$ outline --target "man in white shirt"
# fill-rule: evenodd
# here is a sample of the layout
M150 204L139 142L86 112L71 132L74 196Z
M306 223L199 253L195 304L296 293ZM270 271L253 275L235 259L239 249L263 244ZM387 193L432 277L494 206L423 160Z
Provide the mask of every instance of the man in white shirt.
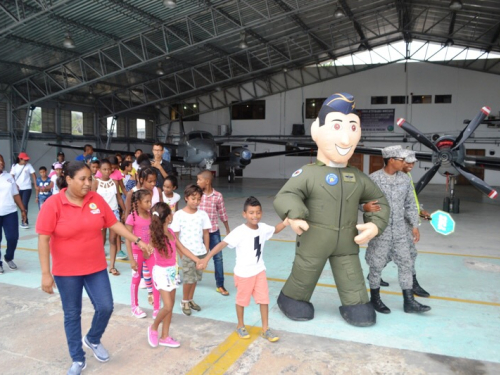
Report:
M14 254L17 244L19 236L17 206L21 210L22 220L24 223L26 220L26 211L21 199L15 182L12 176L8 173L4 171L5 163L2 155L0 155L0 243L2 239L2 229L4 231L7 243L6 253L4 259L10 269L15 270L17 269L17 265L13 262ZM3 265L0 252L0 274L4 273Z
M29 229L28 215L28 210L29 202L32 192L32 186L37 186L36 182L36 178L35 171L33 167L29 162L30 158L25 152L21 152L18 156L19 162L12 167L10 173L14 178L15 182L17 185L22 202L26 210L26 216L25 221L21 221L20 227L23 229Z

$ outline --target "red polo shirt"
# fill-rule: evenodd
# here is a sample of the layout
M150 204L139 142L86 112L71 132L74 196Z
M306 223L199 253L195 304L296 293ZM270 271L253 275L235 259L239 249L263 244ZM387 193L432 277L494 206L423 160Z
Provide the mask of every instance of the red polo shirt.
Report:
M51 197L43 204L36 223L36 233L44 235L50 235L50 250L52 257L52 274L56 276L75 276L86 275L101 271L107 268L106 260L101 229L110 227L118 221L113 212L100 195L95 192L90 192L85 196L81 207L69 202L65 194L66 189L62 189L60 193Z

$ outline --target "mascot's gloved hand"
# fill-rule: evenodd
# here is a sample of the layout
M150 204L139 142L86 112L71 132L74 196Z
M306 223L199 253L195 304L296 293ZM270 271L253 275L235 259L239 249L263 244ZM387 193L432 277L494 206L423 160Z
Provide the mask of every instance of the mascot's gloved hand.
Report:
M361 233L354 238L355 243L359 245L360 244L362 244L366 243L378 234L378 228L374 223L368 222L369 223L355 225L357 226L356 227Z
M309 228L309 226L305 220L297 219L287 219L289 224L294 232L298 235L301 235L303 232L308 230Z

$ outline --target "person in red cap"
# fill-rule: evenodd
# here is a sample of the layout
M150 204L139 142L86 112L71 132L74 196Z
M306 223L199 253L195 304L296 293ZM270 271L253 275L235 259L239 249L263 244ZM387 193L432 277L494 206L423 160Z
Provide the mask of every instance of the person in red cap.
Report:
M29 229L28 214L28 210L29 202L32 192L32 187L37 186L36 182L36 178L35 171L33 167L29 162L30 158L27 153L21 152L18 156L19 162L12 167L10 173L14 178L17 185L22 202L26 210L26 220L21 222L20 227L23 229Z

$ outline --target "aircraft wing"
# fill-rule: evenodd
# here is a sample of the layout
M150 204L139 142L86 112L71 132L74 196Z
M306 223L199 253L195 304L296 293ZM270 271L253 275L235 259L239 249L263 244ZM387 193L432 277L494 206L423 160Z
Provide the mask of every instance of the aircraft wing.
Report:
M281 151L274 152L252 153L252 155L251 160L265 158L284 155L289 155L300 154L305 151L301 149L295 149L297 150ZM214 164L218 164L222 162L226 162L231 160L231 156L229 154L228 156L222 157L218 156Z
M465 160L465 164L469 167L474 167L492 170L500 171L500 158L481 156L474 156L466 155Z
M97 148L93 147L94 151L97 152L105 154L114 154L118 153L123 154L133 154L133 151L121 150L104 149L100 148ZM48 146L57 147L68 149L72 149L77 150L83 152L83 146L76 146L60 144L47 143Z

